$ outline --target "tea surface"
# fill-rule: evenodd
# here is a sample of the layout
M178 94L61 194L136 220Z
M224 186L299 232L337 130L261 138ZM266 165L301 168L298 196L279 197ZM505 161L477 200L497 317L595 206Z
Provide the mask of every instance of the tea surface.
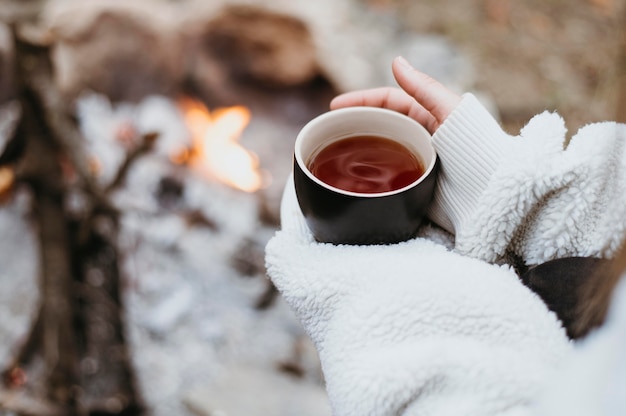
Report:
M313 156L308 165L309 170L318 178L324 182L336 188L358 193L377 193L386 192L402 188L412 183L422 176L425 170L419 159L404 146L394 141L379 136L353 136L334 142L320 150L317 154Z

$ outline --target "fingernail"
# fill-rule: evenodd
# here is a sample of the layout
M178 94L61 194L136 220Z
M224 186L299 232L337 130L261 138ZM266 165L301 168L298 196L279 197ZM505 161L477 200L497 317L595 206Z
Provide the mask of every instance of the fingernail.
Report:
M397 60L398 64L402 66L403 68L411 70L414 69L412 65L402 56L398 56L397 58L396 56L396 62Z

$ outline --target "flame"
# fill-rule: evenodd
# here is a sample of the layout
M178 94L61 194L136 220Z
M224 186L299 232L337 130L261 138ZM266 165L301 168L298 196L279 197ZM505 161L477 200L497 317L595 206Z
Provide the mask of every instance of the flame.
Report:
M251 115L249 110L243 106L236 106L218 109L212 112L201 102L187 98L179 101L185 121L191 133L193 149L185 158L192 167L233 187L248 192L253 192L263 187L263 179L259 167L258 157L238 143L240 136L249 123ZM182 160L179 154L176 159Z
M12 168L6 167L0 167L0 199L10 194L11 189L12 190L15 180L15 174Z

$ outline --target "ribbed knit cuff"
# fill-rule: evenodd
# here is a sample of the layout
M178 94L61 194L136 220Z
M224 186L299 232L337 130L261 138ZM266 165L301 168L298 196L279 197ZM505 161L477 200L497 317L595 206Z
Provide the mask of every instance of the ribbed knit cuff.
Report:
M441 165L438 180L438 184L433 203L428 214L433 221L452 233L458 232L474 210L480 196L486 188L493 173L501 162L504 149L512 138L503 131L498 123L473 94L466 93L456 108L435 133L433 137L433 144L439 156Z

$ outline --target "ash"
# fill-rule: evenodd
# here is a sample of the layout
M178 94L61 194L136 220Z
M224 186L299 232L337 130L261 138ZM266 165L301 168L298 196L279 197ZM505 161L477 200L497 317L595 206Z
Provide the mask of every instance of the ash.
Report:
M0 363L7 363L16 351L20 342L27 336L30 325L36 314L36 309L38 298L38 251L36 235L28 220L28 216L30 195L20 190L13 197L10 201L4 203L0 211L0 228L2 236L0 254L0 318Z
M263 192L245 193L201 176L185 166L172 163L168 156L187 143L188 134L174 103L163 97L149 97L136 105L125 104L114 106L101 96L90 94L80 98L77 111L88 154L98 161L98 180L105 184L111 181L131 146L125 138L156 131L160 135L152 151L134 161L122 185L110 197L121 214L118 245L123 276L123 293L128 340L138 378L137 383L150 415L261 415L330 414L316 353L293 314L275 293L264 272L263 248L275 230L275 225L262 222L261 215L266 197ZM3 247L0 251L0 332L0 362L6 364L25 337L36 311L38 292L38 250L35 233L28 220L30 208L28 195L17 192L0 208L0 227L3 231ZM79 193L67 200L68 212L80 213L84 204ZM86 277L91 284L97 285L102 276L95 274ZM136 134L125 136L129 128Z
M157 131L160 135L154 152L136 161L123 188L114 195L115 203L122 213L119 246L124 258L122 267L127 278L125 296L130 341L143 395L155 415L183 414L189 412L208 414L220 410L230 414L252 414L242 409L242 397L266 397L256 400L288 403L287 390L278 390L276 379L284 378L300 396L314 397L314 408L323 410L326 403L316 356L312 347L302 348L301 344L308 342L299 324L284 303L277 296L270 308L258 309L257 304L271 286L264 274L263 251L265 244L274 232L274 227L262 224L259 217L261 199L259 195L244 193L200 176L184 166L172 165L167 156L185 144L186 131L176 107L165 98L149 97L133 109L127 105L109 109L111 117L106 117L107 106L102 97L91 96L81 103L82 125L87 130L109 118L113 125L132 126L140 132ZM299 379L278 371L287 362L303 368ZM245 381L256 380L265 387L264 391L246 391ZM277 414L288 414L282 405L273 410ZM98 149L99 154L117 146L109 140L108 149ZM230 391L230 396L215 393L223 390ZM102 110L91 112L91 105ZM97 144L102 147L105 137Z

